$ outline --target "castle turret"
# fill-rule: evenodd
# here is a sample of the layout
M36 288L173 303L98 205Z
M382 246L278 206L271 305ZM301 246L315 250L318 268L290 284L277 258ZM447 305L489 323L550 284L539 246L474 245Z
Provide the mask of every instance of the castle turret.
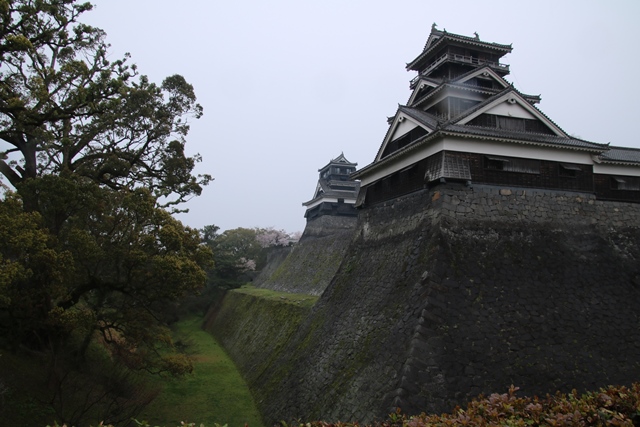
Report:
M343 154L333 159L325 166L319 170L319 178L313 198L303 204L307 209L304 216L309 220L323 215L344 216L357 216L357 212L354 206L356 201L360 183L351 179L350 175L356 171L357 163L350 163Z

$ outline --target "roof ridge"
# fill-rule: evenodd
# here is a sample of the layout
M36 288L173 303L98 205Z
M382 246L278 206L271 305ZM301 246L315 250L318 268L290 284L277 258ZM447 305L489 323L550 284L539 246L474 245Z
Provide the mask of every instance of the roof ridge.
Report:
M513 49L512 44L503 44L492 42L487 42L474 37L465 36L447 32L445 28L443 31L437 30L432 27L432 30L423 50L418 56L405 65L407 69L413 64L425 56L430 51L431 51L442 43L445 39L462 41L467 43L471 43L480 46L491 47L507 51L506 53L510 53ZM438 39L429 45L428 42L433 35L441 35Z

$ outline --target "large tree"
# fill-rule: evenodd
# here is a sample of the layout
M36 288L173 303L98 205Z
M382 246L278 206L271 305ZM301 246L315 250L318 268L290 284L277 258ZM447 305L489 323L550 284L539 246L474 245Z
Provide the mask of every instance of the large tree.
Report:
M188 118L200 118L203 109L197 104L193 88L182 76L176 75L166 78L160 86L152 83L124 59L110 61L104 31L78 22L78 17L93 7L88 3L79 3L75 0L0 0L0 139L6 144L0 153L0 172L20 192L20 184L29 179L47 174L68 172L84 176L113 189L123 189L144 186L166 206L175 206L191 196L200 194L202 188L211 178L207 175L195 176L191 173L200 156L187 157L184 152L185 137L189 129Z
M139 75L135 66L126 64L127 58L110 62L104 32L77 21L92 5L74 0L0 0L0 172L16 192L6 192L0 206L0 344L37 353L49 364L46 382L61 421L77 422L88 408L77 408L69 393L84 394L93 409L108 396L106 406L113 409L113 401L127 401L117 393L127 387L113 385L113 377L129 378L122 374L105 375L105 381L93 390L79 390L84 373L102 363L116 363L125 369L180 374L190 370L189 361L175 352L163 318L164 308L202 287L212 257L197 231L184 226L170 215L187 199L198 194L211 178L207 175L195 176L193 170L200 156L187 156L184 149L190 118L199 118L202 113L192 87L180 76L170 76L160 86Z

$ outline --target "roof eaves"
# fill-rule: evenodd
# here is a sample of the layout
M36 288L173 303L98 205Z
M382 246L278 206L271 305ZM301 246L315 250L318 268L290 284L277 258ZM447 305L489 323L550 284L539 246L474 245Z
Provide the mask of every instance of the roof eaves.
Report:
M467 132L454 131L443 129L439 129L412 144L391 154L380 161L374 162L368 165L351 175L351 179L360 179L371 171L375 170L417 149L436 138L446 136L454 136L458 137L489 140L499 142L513 143L523 145L530 145L556 149L567 149L575 151L583 151L599 154L607 149L607 144L599 144L581 140L575 139L574 140L588 143L594 145L591 147L570 145L561 143L561 141L554 143L508 137L504 137L493 135L479 135Z
M640 149L628 147L612 146L608 146L608 149L597 157L601 163L635 166L640 166Z
M600 157L599 158L599 163L604 164L616 165L623 166L627 166L640 167L640 162L635 161L613 160L608 159Z
M536 140L534 136L545 136L541 134L530 133L526 134L522 134L522 139L514 136L498 135L493 135L485 133L474 133L472 127L464 127L471 132L460 131L448 129L441 130L442 135L484 139L493 141L515 143L523 145L532 145L558 149L568 149L576 151L585 151L593 153L602 153L608 149L607 144L600 144L573 138L569 138L555 137L556 141L546 141ZM585 144L583 145L569 144L568 141L577 141Z
M375 158L376 158L380 155L386 140L390 133L393 127L393 123L396 117L397 117L400 110L400 104L398 104L398 108L395 113L392 117L387 119L389 126L379 146L379 149L377 150ZM357 174L360 171L357 171L353 174Z
M513 50L512 44L506 45L490 42L485 42L475 38L460 35L444 31L442 36L434 43L428 47L412 61L406 64L406 68L409 70L413 69L412 67L440 45L443 44L444 40L455 41L469 44L480 47L491 48L509 53Z
M417 108L406 106L400 106L399 110L408 115L414 119L418 121L423 125L431 129L435 129L439 127L440 123L436 117L427 112Z
M382 159L376 162L375 161L359 170L351 175L350 174L351 179L359 179L369 171L374 170L389 163L393 160L403 156L407 154L435 138L441 133L437 131L433 131L435 132L429 134L415 142L402 149L397 151Z

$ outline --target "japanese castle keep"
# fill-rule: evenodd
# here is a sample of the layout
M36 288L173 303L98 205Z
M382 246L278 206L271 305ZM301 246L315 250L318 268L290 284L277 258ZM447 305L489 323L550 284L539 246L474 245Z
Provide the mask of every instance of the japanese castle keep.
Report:
M341 155L322 168L314 197L306 206L307 227L300 243L264 287L320 296L309 310L290 304L275 309L246 300L245 311L223 304L216 318L218 336L243 372L267 425L282 420L369 421L384 419L398 407L406 414L448 411L480 394L503 393L513 384L527 395L591 390L610 384L629 385L640 377L640 150L575 139L537 108L540 96L521 93L506 78L510 67L502 62L513 47L441 31L433 26L423 51L406 66L418 74L410 83L411 95L406 105L399 105L372 163L349 175L360 182L360 191L345 197L346 169L356 167ZM331 266L331 277L313 277L322 265ZM343 231L325 241L329 223ZM356 205L357 217L345 208Z
M572 137L534 106L540 101L540 96L521 93L504 79L509 73L509 66L500 62L503 56L512 50L512 46L481 41L478 36L468 37L437 30L434 25L423 51L407 65L407 69L417 71L418 75L409 83L412 92L407 105L399 107L394 117L389 119L390 125L373 163L359 171L353 177L360 180L362 186L358 206L372 204L420 189L425 185L447 181L575 191L595 194L597 199L640 202L640 149L613 147Z

